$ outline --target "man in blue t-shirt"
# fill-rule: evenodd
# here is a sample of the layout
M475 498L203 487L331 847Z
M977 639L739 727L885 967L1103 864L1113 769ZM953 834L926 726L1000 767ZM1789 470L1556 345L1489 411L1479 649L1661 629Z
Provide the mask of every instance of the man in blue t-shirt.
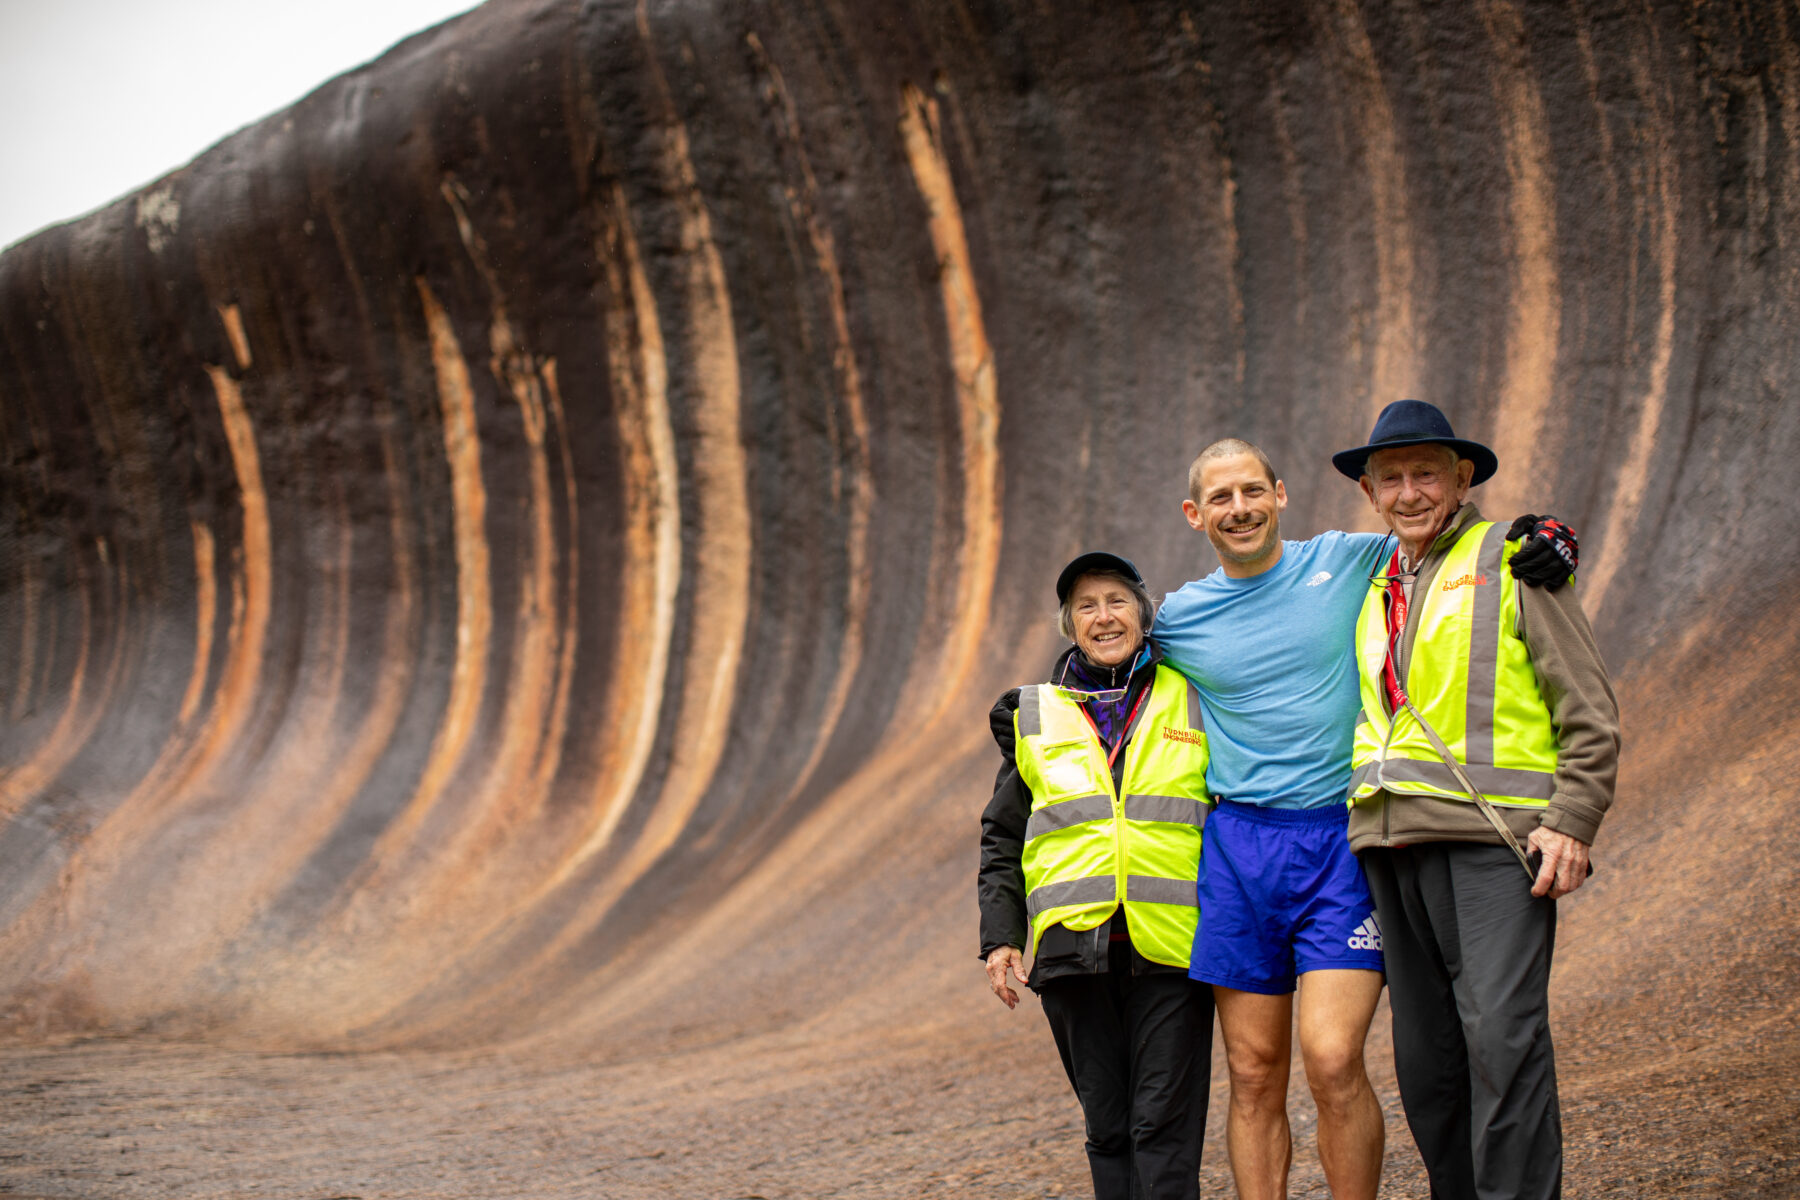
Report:
M1306 1075L1318 1109L1318 1147L1328 1185L1338 1200L1374 1200L1380 1174L1385 1124L1364 1067L1363 1046L1382 987L1381 943L1372 898L1345 835L1353 728L1360 702L1352 635L1384 538L1332 531L1306 541L1282 542L1278 529L1286 493L1262 450L1230 438L1203 450L1190 470L1186 518L1216 548L1221 569L1167 596L1152 630L1168 661L1198 684L1211 758L1206 784L1219 803L1206 824L1199 885L1201 917L1190 974L1213 986L1232 1082L1227 1134L1233 1173L1242 1200L1285 1197L1291 1143L1286 1112L1294 992L1298 989L1300 1042Z
M1353 634L1373 573L1384 560L1384 535L1329 532L1305 541L1281 541L1278 520L1287 496L1266 455L1250 443L1228 438L1204 449L1191 466L1184 515L1218 552L1221 568L1167 596L1152 630L1168 661L1198 684L1210 751L1207 786L1219 803L1206 822L1199 885L1201 916L1189 974L1212 985L1233 1082L1227 1132L1233 1172L1241 1200L1285 1198L1291 1142L1285 1108L1296 989L1302 1059L1317 1107L1320 1160L1337 1200L1374 1200L1380 1178L1384 1123L1364 1067L1363 1047L1382 986L1382 941L1370 892L1346 836L1353 735L1361 703ZM1570 575L1549 534L1557 522L1532 516L1515 521L1510 537L1534 535L1512 561L1517 577L1534 586L1560 586Z

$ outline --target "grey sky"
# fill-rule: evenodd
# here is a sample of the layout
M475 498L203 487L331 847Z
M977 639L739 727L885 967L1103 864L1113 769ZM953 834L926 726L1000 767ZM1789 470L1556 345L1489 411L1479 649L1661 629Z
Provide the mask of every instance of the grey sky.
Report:
M45 226L84 214L173 170L236 130L286 106L328 79L375 57L408 35L477 6L477 0L0 0L0 248Z

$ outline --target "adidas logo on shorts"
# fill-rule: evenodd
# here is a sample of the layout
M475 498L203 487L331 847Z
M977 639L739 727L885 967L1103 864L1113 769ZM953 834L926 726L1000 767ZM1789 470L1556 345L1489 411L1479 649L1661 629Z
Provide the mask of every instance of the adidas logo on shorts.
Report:
M1372 914L1361 923L1347 940L1348 946L1353 949L1381 951L1383 947L1382 938L1375 916Z

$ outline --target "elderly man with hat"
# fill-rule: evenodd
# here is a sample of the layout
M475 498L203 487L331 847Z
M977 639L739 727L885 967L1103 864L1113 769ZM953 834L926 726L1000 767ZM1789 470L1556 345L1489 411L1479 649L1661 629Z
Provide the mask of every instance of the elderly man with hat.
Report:
M1187 977L1197 917L1196 881L1206 797L1207 736L1194 686L1162 662L1160 649L1147 636L1156 609L1134 564L1115 554L1091 551L1067 563L1056 581L1061 633L1070 641L1044 682L1011 689L994 705L989 722L1004 757L992 798L983 814L978 886L982 949L991 989L1010 1010L1020 1000L1012 983L1026 983L1038 994L1066 1071L1085 1114L1087 1158L1098 1200L1197 1200L1199 1159L1208 1103L1213 1005L1209 989ZM1029 974L1022 953L1029 943L1035 951Z
M1498 469L1493 452L1456 435L1433 405L1402 399L1380 413L1368 444L1334 455L1333 465L1359 485L1398 543L1371 577L1355 636L1363 709L1354 740L1349 837L1369 880L1383 937L1401 1099L1437 1196L1498 1200L1544 1200L1561 1195L1561 1132L1547 996L1556 921L1555 900L1583 885L1590 847L1613 797L1620 740L1618 710L1608 676L1574 589L1517 587L1512 562L1521 530L1487 522L1465 496Z

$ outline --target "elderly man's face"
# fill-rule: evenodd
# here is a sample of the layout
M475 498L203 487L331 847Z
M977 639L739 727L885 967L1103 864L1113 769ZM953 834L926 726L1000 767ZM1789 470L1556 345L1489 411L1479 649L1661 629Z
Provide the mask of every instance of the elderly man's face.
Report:
M1138 599L1123 582L1106 576L1090 574L1081 576L1070 590L1070 614L1076 644L1091 664L1113 668L1124 663L1136 653L1144 637Z
M1440 443L1375 451L1370 455L1359 484L1380 516L1398 538L1410 558L1417 559L1448 522L1467 496L1474 468L1472 460L1458 459L1454 451Z

